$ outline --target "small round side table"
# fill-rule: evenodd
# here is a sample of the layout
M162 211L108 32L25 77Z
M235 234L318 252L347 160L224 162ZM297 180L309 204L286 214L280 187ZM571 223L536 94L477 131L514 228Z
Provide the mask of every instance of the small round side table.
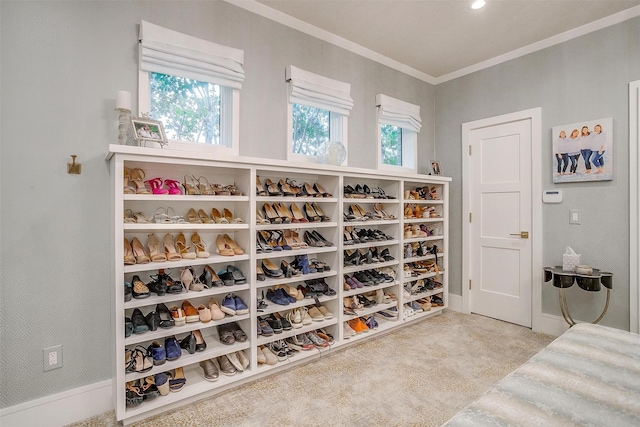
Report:
M571 326L575 325L576 323L571 316L565 292L565 289L571 287L575 282L583 290L591 292L597 292L601 290L601 285L606 288L606 302L603 310L599 317L591 323L596 324L605 316L610 300L610 292L612 288L612 273L594 269L591 275L578 274L571 271L565 271L559 266L553 267L544 267L544 281L547 282L553 280L553 286L558 288L559 302L562 314L566 322Z

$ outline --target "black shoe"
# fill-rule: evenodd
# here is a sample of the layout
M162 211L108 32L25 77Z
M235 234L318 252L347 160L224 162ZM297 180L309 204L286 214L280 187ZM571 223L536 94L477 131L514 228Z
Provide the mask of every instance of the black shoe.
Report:
M281 321L271 316L270 316L265 319L269 324L269 326L273 329L274 333L278 334L283 332L283 326Z
M233 265L227 265L227 272L231 274L233 278L234 284L238 285L239 284L245 284L246 282L246 278L243 274L242 271Z
M133 326L133 331L135 334L139 334L147 332L150 329L146 322L145 318L140 309L136 308L132 314L131 319Z
M160 275L156 276L152 276L153 280L146 285L150 291L155 293L159 296L165 295L167 288L163 275L158 274Z
M160 324L161 320L159 314L155 311L151 311L153 312L148 313L145 319L150 331L156 331L158 328Z
M244 332L240 327L237 322L232 322L228 324L231 331L236 342L246 342L248 338Z
M159 326L162 328L169 328L175 326L175 322L168 308L164 303L161 303L156 305L156 312L158 313L160 320Z
M180 341L180 347L183 349L187 350L190 354L194 354L196 350L196 339L195 335L191 332L187 336Z

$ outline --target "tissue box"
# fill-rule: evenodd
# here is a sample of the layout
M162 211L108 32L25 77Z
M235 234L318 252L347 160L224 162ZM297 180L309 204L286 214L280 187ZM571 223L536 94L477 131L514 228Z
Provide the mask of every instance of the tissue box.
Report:
M575 267L581 263L581 255L576 253L568 246L566 251L563 255L563 271L575 271Z

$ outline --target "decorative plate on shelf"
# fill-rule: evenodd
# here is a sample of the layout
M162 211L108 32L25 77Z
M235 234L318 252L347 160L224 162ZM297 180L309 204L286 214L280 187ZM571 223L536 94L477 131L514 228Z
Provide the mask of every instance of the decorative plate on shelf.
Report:
M337 141L326 141L319 146L319 151L317 157L318 163L334 165L339 166L345 161L346 157L346 148L341 142Z

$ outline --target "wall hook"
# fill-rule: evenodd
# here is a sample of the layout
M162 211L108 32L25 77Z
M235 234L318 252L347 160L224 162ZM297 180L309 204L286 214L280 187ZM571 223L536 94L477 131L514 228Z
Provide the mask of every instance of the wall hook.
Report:
M81 164L76 162L77 155L71 155L72 161L72 163L67 163L67 173L70 174L81 174Z

